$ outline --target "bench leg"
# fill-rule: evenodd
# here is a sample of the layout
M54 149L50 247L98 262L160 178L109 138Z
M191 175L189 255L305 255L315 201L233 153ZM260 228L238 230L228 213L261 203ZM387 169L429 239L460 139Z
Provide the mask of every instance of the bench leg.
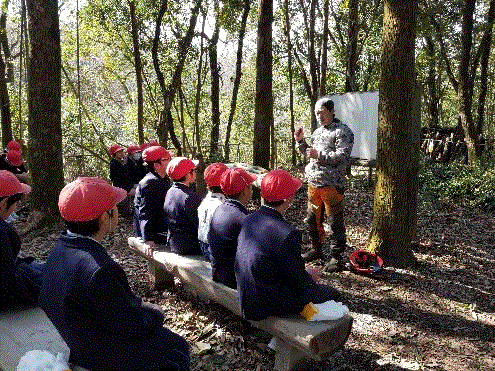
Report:
M304 369L304 365L305 365L308 359L304 353L293 347L287 344L280 339L277 339L277 349L275 355L275 362L274 371L292 371L300 369Z
M173 275L166 271L165 269L154 262L149 260L147 264L148 266L148 272L150 280L151 288L156 289L165 284L173 284Z

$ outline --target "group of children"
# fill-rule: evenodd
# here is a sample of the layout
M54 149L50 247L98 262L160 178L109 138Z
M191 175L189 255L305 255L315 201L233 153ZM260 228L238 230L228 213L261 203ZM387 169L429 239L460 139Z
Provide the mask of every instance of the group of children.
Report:
M21 183L11 172L0 171L0 227L2 255L0 308L39 303L71 349L71 361L88 369L151 370L189 370L189 350L187 342L180 336L163 327L163 315L161 307L144 302L132 293L124 271L108 254L101 243L104 237L116 228L118 221L117 204L129 196L130 190L112 185L99 178L81 177L66 185L60 193L58 207L67 229L59 238L45 265L19 259L20 239L15 230L4 221L14 210L22 195L30 191L30 186ZM245 319L260 320L269 316L299 314L306 304L340 299L340 294L332 288L316 283L317 271L306 270L301 254L301 232L283 218L302 182L281 169L268 172L261 181L262 206L250 214L246 207L252 196L255 177L241 168L230 168L221 163L210 164L203 173L209 192L202 201L190 185L196 181L196 162L185 157L174 157L163 147L156 145L143 149L141 158L148 173L134 186L134 214L133 221L135 233L145 241L151 256L157 245L167 244L177 254L202 254L211 261L214 280L239 291L240 305ZM9 251L8 260L3 256Z

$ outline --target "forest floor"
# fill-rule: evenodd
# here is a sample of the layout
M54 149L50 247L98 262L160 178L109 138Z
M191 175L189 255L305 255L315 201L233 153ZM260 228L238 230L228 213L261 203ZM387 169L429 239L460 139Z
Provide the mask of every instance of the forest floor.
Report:
M379 277L370 278L346 271L324 276L320 281L341 290L354 319L353 330L344 348L326 361L308 363L306 370L495 370L495 214L471 207L438 201L434 203L420 203L418 210L418 235L420 239L414 253L419 263L415 269L395 269L388 266ZM104 243L112 257L124 267L132 289L146 300L160 304L165 312L165 326L185 337L192 346L191 370L272 370L275 355L266 347L271 337L217 304L207 304L195 298L180 288L171 287L160 291L150 291L145 260L134 255L127 247L127 237L132 235L132 221L128 218L121 218L119 227ZM349 243L352 249L365 247L371 223L373 195L364 178L354 177L347 192L346 215ZM61 230L61 225L47 229L31 232L23 237L23 251L42 260L46 259ZM300 189L286 219L300 226L306 209L306 191ZM26 213L22 213L15 226L21 231L26 221ZM315 261L314 266L323 267L324 261ZM306 242L302 249L310 248Z

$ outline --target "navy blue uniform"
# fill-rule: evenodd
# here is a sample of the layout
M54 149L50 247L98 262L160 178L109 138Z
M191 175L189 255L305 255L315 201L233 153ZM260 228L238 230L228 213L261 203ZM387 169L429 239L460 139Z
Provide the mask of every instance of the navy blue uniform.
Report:
M39 301L40 305L68 345L71 351L71 361L91 370L189 370L189 352L187 343L178 335L162 327L163 315L157 310L143 305L140 298L133 295L123 269L112 259L98 242L89 238L63 234L57 242L46 264L43 274L43 281Z
M167 224L169 230L168 235L168 243L172 252L184 255L197 255L201 254L198 237L198 228L199 224L198 215L198 208L201 202L199 197L196 192L189 187L181 183L174 182L172 186L167 193L164 204L164 208Z
M247 216L243 223L238 239L235 269L240 300L241 309L247 320L259 320L272 316L282 316L299 314L308 302L321 303L330 300L337 300L341 297L337 291L327 286L316 284L306 270L301 255L301 232L284 219L282 215L277 210L263 205L259 210Z
M126 162L125 164L119 161L112 157L110 164L110 178L112 183L115 187L119 187L125 189L128 193L132 189L135 183L134 181L134 177L129 167Z
M166 240L167 226L163 206L166 194L171 185L169 178L163 178L154 172L149 172L139 183L136 189L134 201L134 231L136 236L141 238L145 241L153 241L158 244L166 244Z
M15 166L9 163L8 162L6 158L6 154L2 154L1 156L0 154L0 170L6 170L12 173L17 175L26 173L27 171L25 164L23 163L19 166Z
M33 306L37 304L39 290L41 283L41 271L35 268L34 264L28 264L33 259L29 258L22 259L18 257L21 246L21 240L15 229L2 219L0 219L0 310L7 308L29 306Z
M231 288L236 289L237 287L234 269L234 265L237 247L237 242L239 233L244 220L249 213L242 203L236 200L230 199L226 199L215 211L212 218L208 235L208 241L210 248L210 254L213 276L213 280L222 283Z
M132 175L134 184L138 184L144 177L148 172L147 168L144 165L144 163L142 159L136 160L128 156L127 165L131 174Z

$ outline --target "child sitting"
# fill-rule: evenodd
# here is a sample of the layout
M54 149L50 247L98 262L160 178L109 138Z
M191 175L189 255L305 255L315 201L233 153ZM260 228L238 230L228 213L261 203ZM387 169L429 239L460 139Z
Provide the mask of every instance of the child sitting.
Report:
M81 177L62 188L58 204L61 216L67 227L67 232L61 235L47 261L44 271L39 303L70 348L70 362L91 370L189 370L189 346L183 338L163 327L163 312L159 306L143 302L132 293L124 270L109 255L101 243L105 236L116 229L118 222L118 210L116 205L126 197L127 193L124 189L113 187L102 179L89 177Z
M208 191L207 195L202 201L198 208L198 217L199 221L198 236L201 250L203 255L207 261L210 261L210 251L208 241L208 233L210 228L210 224L213 214L218 206L225 200L225 197L220 186L220 179L223 173L228 169L225 164L218 162L209 165L204 172L204 179L206 183Z

